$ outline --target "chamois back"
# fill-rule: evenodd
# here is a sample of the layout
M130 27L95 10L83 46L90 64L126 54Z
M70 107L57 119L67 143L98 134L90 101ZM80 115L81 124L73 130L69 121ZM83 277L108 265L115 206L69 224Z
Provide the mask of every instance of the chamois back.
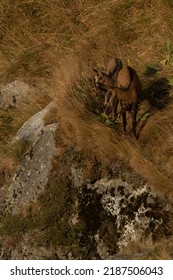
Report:
M118 73L117 81L117 85L115 85L119 88L126 89L128 89L133 79L133 73L132 68L131 68L127 66L127 67L122 68Z

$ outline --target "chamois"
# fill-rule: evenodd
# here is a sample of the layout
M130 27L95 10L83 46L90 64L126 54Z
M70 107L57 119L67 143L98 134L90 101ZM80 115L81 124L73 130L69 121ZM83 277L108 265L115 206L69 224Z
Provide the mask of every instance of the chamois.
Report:
M105 111L107 111L107 109L109 101L111 94L111 92L107 90L105 86L117 86L117 79L119 71L122 69L123 65L122 66L122 61L118 58L113 58L108 62L107 73L107 74L104 73L99 70L93 68L94 72L96 73L95 76L95 81L96 87L97 87L105 92L105 98L104 103ZM114 110L112 110L112 116L114 120Z
M125 135L126 133L126 111L130 111L132 115L132 128L135 138L136 136L136 118L138 110L138 106L141 92L141 83L137 74L135 70L128 66L126 67L121 69L118 74L117 81L117 86L111 86L105 83L102 87L111 92L111 96L108 103L107 107L111 107L114 112L114 116L116 116L117 112L117 106L119 101L120 101L122 117L123 117L123 128Z
M98 70L93 69L96 73L95 80L96 86L105 91L106 91L105 98L105 103L104 103L106 111L111 108L112 112L112 117L115 121L117 117L117 110L118 102L120 101L122 117L123 117L123 130L126 135L126 111L130 111L132 114L132 127L134 135L136 136L136 117L138 109L138 105L141 91L141 83L137 74L135 70L128 66L122 69L122 63L120 68L117 72L113 73L113 71L106 74ZM115 80L112 78L115 73Z

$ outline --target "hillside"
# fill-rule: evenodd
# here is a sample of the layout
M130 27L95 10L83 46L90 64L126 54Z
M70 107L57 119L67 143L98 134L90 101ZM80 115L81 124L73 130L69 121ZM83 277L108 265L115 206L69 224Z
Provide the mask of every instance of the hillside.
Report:
M118 164L124 171L118 170L124 177L130 177L130 172L135 173L133 183L141 180L150 186L156 195L171 203L173 198L173 113L172 109L173 103L172 93L173 79L173 21L172 17L173 5L171 0L127 0L100 0L76 1L60 0L56 1L20 0L2 0L0 5L0 84L3 86L16 80L22 81L32 86L37 91L31 91L30 95L31 101L16 109L0 110L0 153L1 159L0 166L1 172L0 181L3 187L4 182L10 178L31 144L21 142L14 145L12 140L23 123L30 117L48 104L53 99L57 106L57 110L53 109L44 120L46 124L58 123L59 127L56 137L57 151L53 160L52 171L52 182L49 177L47 188L40 198L38 205L33 204L31 212L21 213L17 216L2 217L0 233L10 238L28 232L32 235L36 231L39 237L43 228L46 232L47 236L42 239L43 244L59 245L67 247L73 243L81 228L85 232L85 226L81 223L77 229L70 233L69 240L65 243L62 236L68 229L63 232L58 232L58 238L55 233L58 227L55 220L49 225L48 218L53 217L53 212L63 213L65 218L61 226L65 227L68 219L69 209L75 200L76 193L72 191L70 204L66 200L70 187L68 170L70 162L76 162L77 166L84 169L86 173L84 177L93 180L107 178L113 179ZM130 133L128 137L123 136L121 122L115 125L108 121L101 112L103 98L95 91L92 66L105 72L109 59L113 57L120 57L125 65L129 65L136 69L141 79L143 90L138 116L137 131L138 139L134 140ZM148 258L172 258L172 224L165 224L165 228L169 227L168 233L162 232L151 247L146 247L143 241L128 246L126 253L146 251L143 257ZM59 182L57 167L66 175L68 181ZM84 254L80 251L73 254L82 258L93 257L92 253ZM65 198L60 203L62 210L53 206L57 203L56 196ZM45 211L45 204L50 204L50 211L48 217ZM41 216L41 221L32 219L35 214ZM52 196L48 202L46 197L51 190ZM60 184L60 190L56 191L55 184ZM130 132L130 115L128 121L128 129ZM10 222L14 228L14 233L10 229ZM57 161L61 154L61 165ZM87 248L89 241L84 240ZM51 232L45 230L50 226ZM9 246L14 246L10 240ZM131 184L130 178L127 184ZM67 202L68 208L64 208Z

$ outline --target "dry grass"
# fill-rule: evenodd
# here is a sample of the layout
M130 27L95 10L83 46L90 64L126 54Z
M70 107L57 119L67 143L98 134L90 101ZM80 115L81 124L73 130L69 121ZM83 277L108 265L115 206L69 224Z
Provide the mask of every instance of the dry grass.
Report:
M171 237L166 240L162 239L160 241L153 245L145 243L139 242L134 242L130 243L128 247L124 248L123 253L123 257L136 259L139 260L144 260L142 259L149 260L171 260L173 255L173 241L172 237Z
M167 39L173 36L170 28L168 30L167 25L171 25L171 12L169 7L162 2L154 0L148 2L144 1L120 1L106 0L96 1L92 0L88 1L71 1L26 0L16 1L2 0L0 6L0 11L1 15L0 22L0 62L1 60L0 72L3 77L2 81L6 80L8 81L18 77L35 80L49 78L52 71L59 63L59 59L71 51L80 52L84 50L88 58L92 63L104 68L108 58L116 55L121 57L126 64L129 58L130 63L142 71L143 66L165 56L164 55L163 45Z
M172 153L173 143L173 136L172 138L173 129L172 116L173 118L172 111L172 105L168 105L168 106L164 111L158 112L149 119L141 134L141 138L140 143L143 148L144 152L148 157L155 165L155 166L159 167L162 172L163 173L172 180L173 179L172 166L172 161L173 157Z
M2 128L1 135L2 143L0 148L4 161L4 169L12 166L8 153L9 141L21 124L27 118L45 104L49 94L56 101L59 108L57 114L64 140L68 143L73 143L85 152L87 156L95 155L106 161L111 161L119 158L129 165L149 183L153 186L156 192L172 199L173 191L173 185L172 180L173 176L172 167L173 160L172 147L173 120L172 109L172 96L162 108L155 108L151 102L159 101L152 98L153 88L148 86L159 78L172 78L172 70L173 62L170 54L172 50L165 49L165 44L169 40L173 43L172 20L172 0L153 0L149 1L141 0L88 0L72 1L64 0L52 1L28 0L2 0L0 4L0 83L4 84L17 78L33 83L45 83L49 85L49 91L44 97L40 104L40 95L36 101L36 108L21 108L25 111L21 118L18 111L1 112ZM143 117L144 121L140 119L138 125L139 140L135 141L122 137L121 129L113 129L98 121L97 98L93 96L92 65L105 70L108 59L114 56L121 57L124 64L129 64L139 72L145 91L149 95L143 97L143 101L138 114ZM160 70L154 75L149 77L144 75L147 66L152 66L158 63ZM53 111L45 120L46 124L54 121L55 115ZM160 88L158 83L155 95L159 93Z

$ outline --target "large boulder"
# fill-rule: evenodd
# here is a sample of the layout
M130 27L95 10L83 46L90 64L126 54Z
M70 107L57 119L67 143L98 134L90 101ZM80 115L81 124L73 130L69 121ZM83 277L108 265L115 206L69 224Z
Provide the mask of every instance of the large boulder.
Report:
M16 213L25 205L34 201L36 201L41 192L43 192L46 185L49 177L50 171L52 167L51 163L56 150L56 146L55 135L58 125L57 123L46 125L44 119L51 109L56 108L56 103L52 101L43 109L34 115L27 121L25 122L17 133L12 142L16 142L20 141L22 146L23 143L28 143L28 147L30 146L25 154L21 159L19 164L9 186L4 182L4 186L0 190L3 197L5 192L6 194L1 213L9 212L10 213Z

